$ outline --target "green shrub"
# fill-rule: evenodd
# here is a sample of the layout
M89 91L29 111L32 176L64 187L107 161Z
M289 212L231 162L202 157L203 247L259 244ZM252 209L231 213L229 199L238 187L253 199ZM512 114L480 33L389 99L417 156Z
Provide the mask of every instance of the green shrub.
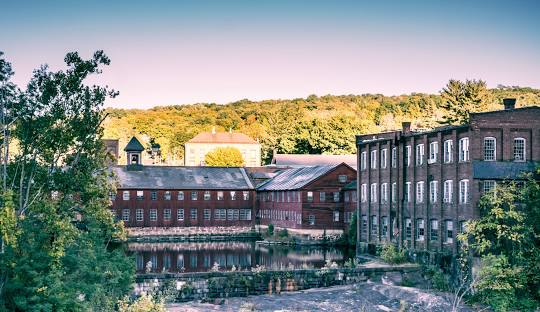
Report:
M379 254L382 260L387 263L392 264L398 264L402 263L406 261L405 251L404 249L398 250L398 249L394 244L389 243L385 244L384 244L380 250Z
M273 236L274 234L274 226L273 224L269 224L267 230L267 235L269 236Z
M289 236L289 234L287 230L288 229L283 229L279 231L278 232L278 237L281 238L285 238Z

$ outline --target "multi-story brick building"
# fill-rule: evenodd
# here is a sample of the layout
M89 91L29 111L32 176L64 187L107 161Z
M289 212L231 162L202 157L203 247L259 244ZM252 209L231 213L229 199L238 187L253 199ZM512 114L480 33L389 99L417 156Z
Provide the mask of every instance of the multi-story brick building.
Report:
M185 143L185 152L184 161L186 166L200 166L204 165L204 161L206 154L219 147L233 147L238 149L241 153L246 167L256 167L261 166L261 146L259 142L242 133L226 132L216 132L214 127L211 132L204 132L199 134Z
M356 136L358 164L357 186L359 218L358 227L358 238L361 249L385 241L392 240L415 249L430 252L457 252L456 236L464 227L466 221L479 216L477 203L483 193L493 188L496 184L509 179L519 179L522 173L533 169L540 158L540 107L515 108L515 99L505 99L505 110L470 114L470 123L462 125L441 127L425 131L412 131L409 123L404 123L401 131Z
M130 227L176 227L201 226L205 227L222 226L253 226L255 211L255 189L244 168L155 166L141 165L141 159L142 145L134 138L125 149L129 165L111 167L118 181L117 192L110 195L113 212Z
M282 171L274 177L261 185L257 188L258 198L258 215L261 225L265 226L271 224L277 227L290 229L294 231L314 233L327 231L327 233L343 231L343 208L344 204L342 190L345 185L355 179L356 171L345 163L337 165L317 166L286 169Z

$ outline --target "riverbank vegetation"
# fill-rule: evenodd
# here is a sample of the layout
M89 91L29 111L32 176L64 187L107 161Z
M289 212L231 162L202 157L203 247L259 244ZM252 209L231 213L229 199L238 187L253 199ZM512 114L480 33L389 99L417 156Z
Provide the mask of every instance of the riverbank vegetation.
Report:
M102 107L105 99L117 95L113 89L85 84L86 79L101 72L101 68L111 62L102 51L97 51L91 59L84 60L76 53L68 53L65 58L67 70L54 72L43 66L35 71L27 87L22 91L10 81L13 72L9 63L0 56L0 132L2 143L0 181L0 311L109 311L117 308L117 302L131 291L134 283L134 260L126 255L121 241L126 239L122 223L116 223L108 209L109 205L110 177L106 168L107 161L102 143L104 112Z

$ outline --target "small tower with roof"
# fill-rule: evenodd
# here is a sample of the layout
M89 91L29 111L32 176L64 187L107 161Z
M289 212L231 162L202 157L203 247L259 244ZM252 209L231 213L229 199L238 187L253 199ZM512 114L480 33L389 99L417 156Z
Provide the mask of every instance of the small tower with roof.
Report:
M144 147L136 137L132 137L124 149L127 155L127 162L128 168L136 169L142 167L142 152L145 150Z

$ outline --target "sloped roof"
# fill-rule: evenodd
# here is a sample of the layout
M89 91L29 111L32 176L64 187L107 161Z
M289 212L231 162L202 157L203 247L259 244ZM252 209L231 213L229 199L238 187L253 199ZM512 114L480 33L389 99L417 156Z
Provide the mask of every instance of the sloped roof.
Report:
M500 161L496 162L486 161L473 161L473 179L494 179L498 180L511 179L516 179L523 178L523 174L534 171L534 170L540 163L536 162L526 162Z
M325 166L314 166L295 168L287 169L282 171L272 179L260 185L257 189L262 191L279 190L293 190L302 188L311 182L331 171L339 165L327 165Z
M214 189L249 190L255 188L242 167L195 167L173 166L142 166L140 171L127 170L127 166L114 166L113 171L117 177L121 188L134 189L202 189L207 190Z
M271 163L280 166L300 167L311 166L334 165L344 163L356 169L357 167L357 157L355 154L347 155L337 155L315 154L275 154L273 158Z
M144 147L136 137L132 137L124 149L124 151L138 151L140 152L145 150L145 148Z
M220 132L213 133L211 132L204 132L200 133L186 143L198 143L231 144L260 144L248 136L242 133Z
M357 188L357 180L355 180L347 184L343 187L343 190L356 190Z

